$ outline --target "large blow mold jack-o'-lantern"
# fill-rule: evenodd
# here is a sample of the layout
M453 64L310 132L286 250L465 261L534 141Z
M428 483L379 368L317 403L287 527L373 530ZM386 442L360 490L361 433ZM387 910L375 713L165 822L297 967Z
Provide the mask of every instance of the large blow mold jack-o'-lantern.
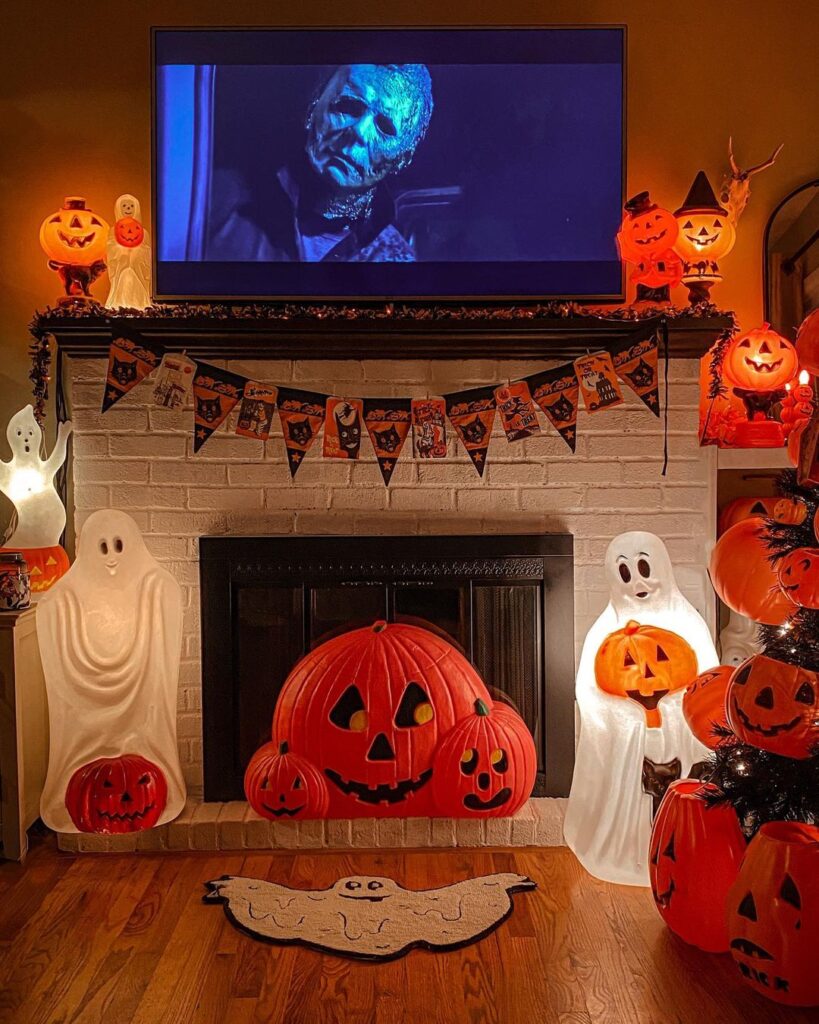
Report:
M674 214L680 229L675 244L675 250L683 260L682 280L688 289L690 302L694 304L709 300L711 286L723 279L717 262L732 250L736 239L736 232L727 210L721 206L704 171L699 171L683 204Z
M142 831L155 826L165 808L167 797L167 782L161 769L151 761L137 754L124 754L118 757L97 759L77 769L71 777L66 791L65 804L74 824L79 831L104 834L121 834Z
M533 742L523 756L525 726L513 710L494 704L481 678L468 661L445 639L421 627L379 621L370 627L345 633L320 645L301 660L284 683L273 718L273 743L287 742L292 753L316 768L329 793L327 811L309 804L297 813L299 817L468 816L477 813L512 814L528 796L532 785L529 756L534 757ZM506 751L506 782L496 786L490 774L492 807L472 807L462 802L467 786L458 761L443 755L446 739L455 727L476 718L476 701L487 710L490 722L480 724L481 746L491 772L494 752ZM254 782L246 791L255 807L261 791ZM513 793L501 802L497 794L507 786ZM494 758L495 775L501 776L502 758ZM484 750L483 743L492 731L492 748Z
M91 284L105 269L109 225L102 217L86 207L86 200L81 197L67 197L62 208L44 219L40 228L40 244L48 259L48 267L57 272L65 288L65 298L59 302L86 301L91 298L89 288Z

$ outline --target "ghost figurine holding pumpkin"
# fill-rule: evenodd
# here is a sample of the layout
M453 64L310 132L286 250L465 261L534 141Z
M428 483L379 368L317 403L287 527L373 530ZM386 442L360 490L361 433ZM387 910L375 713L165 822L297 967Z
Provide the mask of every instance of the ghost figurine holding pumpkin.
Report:
M151 305L151 258L150 235L141 222L141 211L139 201L131 194L123 194L117 200L115 206L116 221L108 233L107 246L107 257L111 288L105 304L108 308L146 309Z

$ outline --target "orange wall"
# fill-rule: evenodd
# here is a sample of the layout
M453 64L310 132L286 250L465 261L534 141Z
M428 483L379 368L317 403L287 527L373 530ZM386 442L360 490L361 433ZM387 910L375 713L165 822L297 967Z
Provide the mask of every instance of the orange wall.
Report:
M514 0L494 4L419 0L389 4L376 2L278 4L242 1L176 0L80 4L40 0L16 6L19 22L16 33L6 19L5 87L0 100L6 139L0 147L0 222L3 226L3 289L0 311L0 424L28 398L27 324L33 311L58 296L58 280L47 268L37 240L39 222L69 194L85 195L92 206L110 218L115 197L127 190L137 195L147 210L150 190L149 25L290 24L408 24L621 23L625 15L629 30L628 145L628 195L650 186L652 196L674 208L682 199L697 169L704 168L717 187L726 164L728 135L733 134L737 156L744 166L762 161L779 141L786 145L775 167L754 179L752 200L741 224L736 248L723 266L728 278L714 296L749 325L761 317L761 235L772 206L790 189L819 173L819 77L816 73L819 21L815 0L720 2L709 5L651 0L559 2L538 6ZM107 278L93 289L104 296Z

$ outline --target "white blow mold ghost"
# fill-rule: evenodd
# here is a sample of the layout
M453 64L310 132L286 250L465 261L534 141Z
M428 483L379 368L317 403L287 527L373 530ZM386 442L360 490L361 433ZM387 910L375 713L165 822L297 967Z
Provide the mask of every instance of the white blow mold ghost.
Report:
M167 802L157 824L173 820L185 804L185 789L178 757L176 733L177 690L182 634L182 597L178 583L149 553L134 519L119 510L104 510L93 513L81 529L76 563L41 600L37 608L37 630L49 705L50 741L48 773L41 801L41 816L48 826L59 832L88 831L77 827L66 805L66 790L74 773L98 759L135 755L147 759L161 771L167 784Z
M138 199L129 194L122 194L115 203L115 221L108 232L106 260L111 287L104 306L114 309L119 308L146 309L152 304L151 293L151 249L149 232L143 227L143 239L136 245L121 245L116 236L116 223L123 218L132 218L142 224L141 207Z
M720 631L719 640L722 664L737 666L753 655L762 651L762 646L757 640L758 623L730 609L728 624Z
M594 658L604 638L631 620L672 631L686 640L696 654L699 673L718 664L716 651L706 623L678 588L665 544L654 534L636 531L622 534L611 542L604 557L610 602L589 630L584 642L576 682L576 696L581 722L574 774L564 828L565 839L585 868L593 875L610 882L649 886L648 853L654 799L643 788L644 758L662 766L679 759L681 777L685 777L692 766L710 753L693 735L682 714L683 691L670 694L661 700L662 722L658 728L647 728L643 709L635 703L600 691L595 679Z

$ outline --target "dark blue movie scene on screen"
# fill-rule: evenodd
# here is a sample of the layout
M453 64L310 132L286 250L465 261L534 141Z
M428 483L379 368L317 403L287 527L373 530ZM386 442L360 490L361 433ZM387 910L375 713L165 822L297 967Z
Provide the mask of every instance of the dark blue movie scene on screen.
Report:
M620 29L542 30L389 30L213 31L157 30L155 37L155 165L158 293L170 297L447 297L618 296L623 282L614 239L621 218L623 165L623 38Z

